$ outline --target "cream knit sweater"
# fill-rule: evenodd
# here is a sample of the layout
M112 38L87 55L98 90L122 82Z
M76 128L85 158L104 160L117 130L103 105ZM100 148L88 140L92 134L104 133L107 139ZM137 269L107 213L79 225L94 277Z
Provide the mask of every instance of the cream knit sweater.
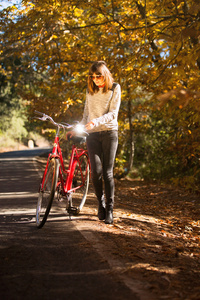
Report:
M86 94L86 99L83 116L81 123L85 125L86 124L91 121L95 124L94 128L89 132L95 132L111 130L118 130L118 121L117 123L119 109L121 101L121 88L119 84L117 84L114 91L110 90L106 93L103 93L103 88L100 88L98 92L91 96L87 91Z

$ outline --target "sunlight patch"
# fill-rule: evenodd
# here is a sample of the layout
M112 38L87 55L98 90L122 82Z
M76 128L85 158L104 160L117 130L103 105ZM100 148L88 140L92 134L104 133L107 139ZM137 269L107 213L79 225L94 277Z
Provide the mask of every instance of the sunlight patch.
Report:
M165 266L166 267L162 266L156 267L151 265L147 263L137 263L139 264L132 265L131 264L130 269L145 269L149 271L153 271L162 273L171 274L171 275L173 274L177 274L181 271L180 270L176 268L172 268Z

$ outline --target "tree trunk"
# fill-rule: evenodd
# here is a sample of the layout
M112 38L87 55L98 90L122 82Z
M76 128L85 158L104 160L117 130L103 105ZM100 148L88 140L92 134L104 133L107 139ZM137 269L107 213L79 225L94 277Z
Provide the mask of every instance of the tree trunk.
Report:
M134 151L134 143L133 134L132 117L132 103L130 95L130 90L127 82L127 86L128 102L128 112L129 128L129 151L129 158L127 170L127 174L131 170L133 165Z

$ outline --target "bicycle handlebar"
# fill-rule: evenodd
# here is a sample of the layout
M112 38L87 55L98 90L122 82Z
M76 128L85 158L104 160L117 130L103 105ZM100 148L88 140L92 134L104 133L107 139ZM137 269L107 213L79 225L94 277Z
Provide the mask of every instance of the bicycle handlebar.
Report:
M48 115L46 115L46 114L35 110L35 114L36 113L40 115L42 115L42 117L34 117L42 121L50 121L53 125L58 127L59 128L68 129L73 128L78 134L78 130L80 134L80 132L88 135L88 133L83 129L84 127L85 126L78 123L78 121L76 125L72 125L65 123L58 123L53 120L53 118ZM80 125L82 126L82 128L81 130Z

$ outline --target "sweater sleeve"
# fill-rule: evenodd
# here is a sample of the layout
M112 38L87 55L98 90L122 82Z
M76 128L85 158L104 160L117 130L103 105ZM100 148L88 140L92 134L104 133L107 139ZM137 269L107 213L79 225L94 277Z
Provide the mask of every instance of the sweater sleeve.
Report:
M117 120L119 109L121 101L121 88L119 84L118 83L113 92L113 93L110 104L108 113L105 114L99 117L92 120L93 124L94 122L95 127L97 127L101 125L106 124L114 120L114 119Z

